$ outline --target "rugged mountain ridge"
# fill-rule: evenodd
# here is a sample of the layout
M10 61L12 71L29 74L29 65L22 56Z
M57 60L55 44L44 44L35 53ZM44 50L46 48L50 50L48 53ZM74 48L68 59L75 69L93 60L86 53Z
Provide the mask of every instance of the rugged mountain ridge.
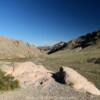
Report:
M36 56L38 56L40 53L39 48L38 50L35 46L28 44L30 43L26 43L20 40L17 40L9 39L5 37L0 37L0 59L7 59L22 58L30 58Z
M87 47L90 46L96 45L97 42L100 41L100 30L94 32L88 33L85 35L83 35L77 38L67 42L62 42L62 41L58 43L53 45L53 46L44 47L38 48L43 51L43 49L46 53L47 51L47 54L50 54L55 52L66 48L66 49L70 49L81 48L82 49ZM45 50L42 48L47 48Z
M100 30L97 31L88 33L85 35L83 35L75 39L68 42L67 45L68 43L67 47L71 49L77 48L78 47L85 48L92 45L95 45L98 40L100 40Z

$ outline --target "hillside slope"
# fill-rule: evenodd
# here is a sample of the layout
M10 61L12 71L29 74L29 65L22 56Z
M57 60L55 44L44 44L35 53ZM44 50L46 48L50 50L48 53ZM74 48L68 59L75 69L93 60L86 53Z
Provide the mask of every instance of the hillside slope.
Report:
M55 52L59 51L66 48L66 49L70 49L81 48L81 49L85 48L89 46L93 46L97 44L96 43L99 39L100 41L100 30L94 32L88 33L85 35L83 35L75 39L71 40L67 42L60 42L56 44L54 44L54 45L50 47L49 45L48 47L50 48L44 49L46 50L42 49L45 47L42 48L41 46L41 50L44 51L42 50L47 51L47 54L51 54Z
M27 43L25 43L22 41L9 39L4 37L0 37L0 59L6 59L21 58L28 58L36 56L38 56L40 53L39 49L38 49L34 46L31 45Z

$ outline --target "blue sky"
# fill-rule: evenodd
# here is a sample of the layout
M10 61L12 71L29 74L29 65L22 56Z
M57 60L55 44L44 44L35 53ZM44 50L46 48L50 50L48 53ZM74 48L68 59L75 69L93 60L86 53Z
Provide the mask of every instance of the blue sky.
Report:
M15 39L23 40L32 44L38 45L42 45L51 44L55 43L59 41L67 41L83 34L94 31L98 29L100 29L100 0L0 0L0 36L4 36Z

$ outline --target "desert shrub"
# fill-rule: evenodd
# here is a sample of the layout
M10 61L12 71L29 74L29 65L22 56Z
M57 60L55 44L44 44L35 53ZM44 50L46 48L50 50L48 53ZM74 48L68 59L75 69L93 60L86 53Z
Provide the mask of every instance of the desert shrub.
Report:
M95 64L100 64L100 58L97 58L95 62Z
M90 58L92 59L88 59L87 62L91 63L100 64L100 58Z
M11 90L19 87L19 83L18 80L14 79L14 77L10 75L6 75L6 73L1 70L0 71L0 90Z
M89 63L94 63L96 60L96 58L91 58L86 61Z

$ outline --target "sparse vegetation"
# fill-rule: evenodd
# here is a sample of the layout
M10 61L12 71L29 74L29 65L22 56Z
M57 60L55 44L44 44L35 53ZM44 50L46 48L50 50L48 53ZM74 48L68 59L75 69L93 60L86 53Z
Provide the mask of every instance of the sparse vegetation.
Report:
M92 63L94 63L96 60L96 58L90 58L92 59L88 59L87 62Z
M95 62L95 64L100 64L100 58L97 58Z
M14 77L13 77L10 75L6 75L6 73L1 70L0 71L0 90L12 90L19 87L19 83L18 80L15 80Z
M87 62L91 63L100 64L100 58L90 58L92 59L88 59Z

